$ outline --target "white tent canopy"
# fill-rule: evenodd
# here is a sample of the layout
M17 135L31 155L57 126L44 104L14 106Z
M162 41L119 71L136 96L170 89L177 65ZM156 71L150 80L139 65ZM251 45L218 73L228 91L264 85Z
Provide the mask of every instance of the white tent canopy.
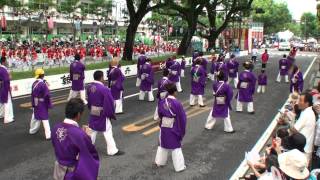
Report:
M277 34L279 38L279 39L283 39L287 40L291 39L294 35L295 34L288 30L285 30L287 31L279 32Z

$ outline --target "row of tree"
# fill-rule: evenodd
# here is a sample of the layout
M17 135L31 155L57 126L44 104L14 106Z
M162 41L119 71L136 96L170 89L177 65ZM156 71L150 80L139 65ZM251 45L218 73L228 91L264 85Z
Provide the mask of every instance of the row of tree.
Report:
M186 30L183 35L178 51L178 55L186 54L191 42L193 36L199 26L203 26L204 28L209 29L208 33L202 36L209 40L209 48L215 48L215 41L219 35L235 17L240 16L242 17L249 14L253 0L183 0L179 1L171 0L127 0L127 6L129 17L130 17L126 35L125 50L123 58L127 60L132 60L132 52L134 43L135 35L139 25L147 13L151 11L155 12L158 14L173 17L178 17L186 23ZM207 23L201 22L201 17L206 17ZM222 21L219 24L218 20Z
M210 29L207 34L203 34L201 35L209 40L209 48L214 48L215 44L214 43L219 34L227 27L228 23L232 22L236 16L243 16L246 12L250 11L253 0L183 0L179 1L173 0L126 0L127 7L127 11L129 18L126 33L125 49L123 57L126 60L132 60L132 55L135 37L139 25L144 19L145 15L151 12L156 12L162 15L166 15L172 17L179 17L186 25L187 30L183 33L183 37L178 50L178 54L186 54L187 50L190 45L192 37L195 33L198 27L201 26L206 29ZM112 7L112 0L89 0L88 3L82 3L78 0L65 0L58 3L52 0L30 0L25 10L26 5L22 5L19 0L0 0L0 7L9 6L14 8L17 13L26 12L30 14L33 12L48 14L48 9L51 7L55 7L59 13L62 13L69 16L72 24L74 20L73 13L80 7L82 16L88 14L92 14L107 17Z

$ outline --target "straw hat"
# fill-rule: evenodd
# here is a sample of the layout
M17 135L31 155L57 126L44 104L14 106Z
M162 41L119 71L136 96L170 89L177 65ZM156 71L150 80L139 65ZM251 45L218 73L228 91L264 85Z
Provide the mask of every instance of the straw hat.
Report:
M278 161L280 166L280 168L284 173L292 178L299 179L304 179L308 177L310 173L307 167L308 166L307 159L304 153L303 153L296 149L280 154L278 157Z

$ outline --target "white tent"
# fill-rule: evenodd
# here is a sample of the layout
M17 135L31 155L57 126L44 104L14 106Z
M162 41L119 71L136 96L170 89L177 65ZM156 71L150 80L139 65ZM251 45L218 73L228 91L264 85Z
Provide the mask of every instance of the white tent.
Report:
M307 43L317 43L317 40L314 38L309 38L307 41Z
M279 38L279 39L283 39L287 40L291 39L294 35L295 34L288 30L285 30L287 31L279 32L277 34Z

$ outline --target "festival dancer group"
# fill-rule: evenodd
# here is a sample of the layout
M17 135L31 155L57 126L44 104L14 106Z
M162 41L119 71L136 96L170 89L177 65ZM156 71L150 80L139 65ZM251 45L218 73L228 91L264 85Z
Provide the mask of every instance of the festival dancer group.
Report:
M80 55L76 54L70 66L70 75L72 84L65 112L65 119L54 127L51 133L49 122L49 109L52 108L49 86L45 79L45 73L43 69L36 69L35 74L36 79L32 86L31 93L31 99L33 110L29 133L34 134L38 132L42 121L47 141L51 139L55 151L56 159L54 174L54 179L97 179L99 164L99 157L94 145L98 131L103 134L106 142L107 154L111 156L123 155L125 153L119 150L113 137L112 120L116 120L116 114L124 113L123 106L123 97L125 77L119 64L119 60L115 59L110 62L110 66L107 72L95 71L93 77L94 81L85 86L85 67L82 63ZM244 70L240 72L238 59L232 54L227 61L222 53L218 58L212 56L210 74L207 73L207 64L210 63L201 52L193 54L190 74L191 78L190 107L194 107L197 103L201 108L205 107L204 97L206 85L212 81L213 105L204 126L208 130L212 130L217 121L224 120L224 130L227 134L235 132L231 122L232 101L234 97L233 86L238 90L235 97L237 112L243 112L243 105L247 105L247 110L250 114L254 114L254 96L256 89L256 81L258 81L258 93L265 93L267 84L266 68L262 69L258 77L253 72L254 62L246 60L243 64ZM154 163L155 168L166 165L168 153L172 153L173 166L176 172L184 171L186 167L182 150L182 143L186 130L187 117L183 105L177 98L177 94L182 92L181 79L185 74L186 58L179 62L174 55L166 61L166 65L163 71L163 76L157 83L158 91L156 95L157 103L153 118L158 121L160 129L158 146ZM137 85L139 89L139 96L138 100L143 101L148 94L147 101L154 102L153 87L155 80L150 58L148 58L142 51L137 64ZM1 58L0 75L0 117L4 117L4 123L14 122L10 86L10 74L5 66L6 58ZM287 83L290 75L290 92L301 92L303 88L303 74L290 58L285 57L279 61L279 74L277 82L284 76ZM89 117L88 126L79 127L79 123L86 104L89 110ZM107 76L108 83L106 87L104 80ZM80 99L76 98L80 94Z

